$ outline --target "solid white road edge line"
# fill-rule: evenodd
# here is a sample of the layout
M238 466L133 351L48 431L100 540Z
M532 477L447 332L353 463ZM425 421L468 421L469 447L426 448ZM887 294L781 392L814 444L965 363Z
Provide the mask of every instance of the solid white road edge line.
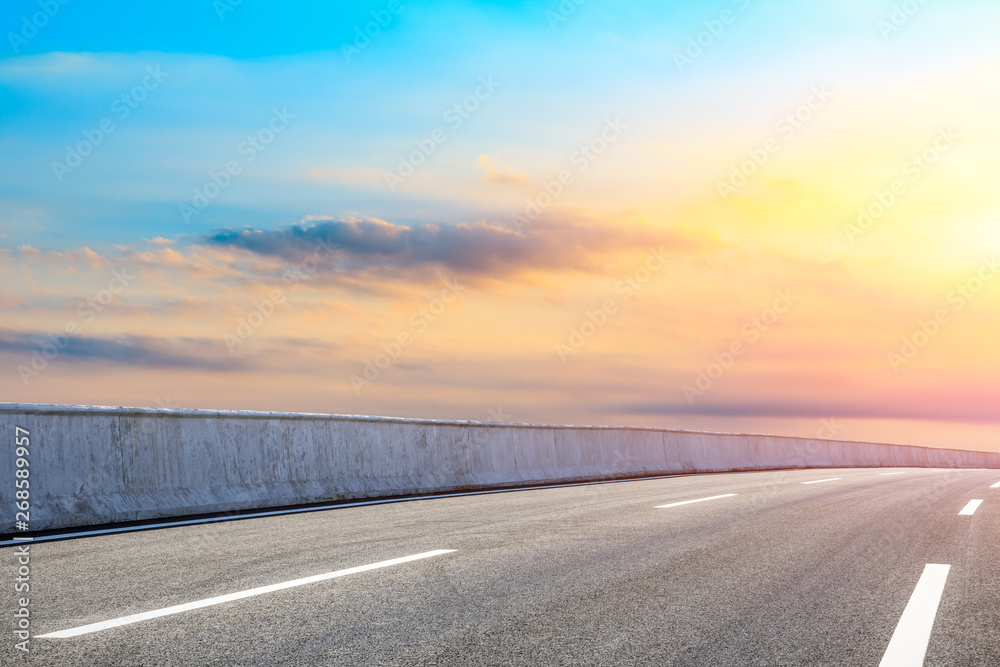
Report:
M732 493L697 499L678 502L657 506L655 508L668 508L695 503L707 501L739 495L738 494Z
M978 508L984 501L981 499L975 499L969 501L959 513L959 515L965 515L972 516Z
M121 526L89 530L82 530L44 535L37 535L30 538L37 542L46 542L86 537L144 531L175 527L227 522L265 517L290 515L415 501L488 495L513 492L600 485L627 482L661 480L694 475L700 473L678 473L676 474L571 483L553 484L539 486L517 487L437 494L396 498L381 498L372 500L271 510L249 512L240 514L171 521L157 521L131 526ZM0 541L0 547L17 545L20 538Z
M831 478L809 481L803 482L800 484L811 484L827 482L840 480L844 478L836 477L838 478Z
M879 667L922 667L931 632L950 567L946 564L926 564L924 569L896 627Z
M400 564L453 552L456 550L442 549L340 570L229 594L131 615L60 631L37 635L38 638L68 638L156 618L263 594L353 574Z

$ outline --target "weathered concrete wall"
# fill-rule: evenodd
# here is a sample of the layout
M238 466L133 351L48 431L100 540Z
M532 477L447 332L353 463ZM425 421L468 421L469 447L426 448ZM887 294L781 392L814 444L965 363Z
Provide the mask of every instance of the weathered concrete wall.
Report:
M205 513L341 500L677 473L811 467L915 466L922 467L1000 468L1000 454L879 444L740 434L721 434L645 428L525 425L283 413L0 404L0 500L7 516L0 533L11 532L15 499L15 427L29 430L30 527L31 531Z

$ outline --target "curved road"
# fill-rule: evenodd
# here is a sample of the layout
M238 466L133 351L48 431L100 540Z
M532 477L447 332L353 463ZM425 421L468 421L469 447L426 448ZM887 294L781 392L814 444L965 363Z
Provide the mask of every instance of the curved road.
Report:
M77 665L804 665L1000 665L1000 487L1000 470L827 469L703 475L431 499L30 544L30 653L15 650L16 635L9 631L0 664ZM9 583L17 578L17 547L0 548L0 560Z

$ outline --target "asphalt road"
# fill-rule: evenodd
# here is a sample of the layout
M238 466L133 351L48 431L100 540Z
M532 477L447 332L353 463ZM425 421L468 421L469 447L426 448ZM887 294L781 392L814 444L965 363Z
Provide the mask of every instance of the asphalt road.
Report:
M918 664L926 642L925 665L1000 665L1000 487L1000 472L864 468L704 475L416 501L33 544L30 548L30 651L18 651L12 622L0 641L0 664L75 665L779 665L879 665L893 643L886 665ZM38 636L261 587L437 550L454 550L302 584L69 637ZM8 620L16 609L17 549L0 549ZM959 514L976 498L984 501L973 513Z

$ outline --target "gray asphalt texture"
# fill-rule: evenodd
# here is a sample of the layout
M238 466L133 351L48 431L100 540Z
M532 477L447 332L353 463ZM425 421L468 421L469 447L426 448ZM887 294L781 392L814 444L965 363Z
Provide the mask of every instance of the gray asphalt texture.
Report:
M417 501L34 544L31 548L31 615L33 635L436 549L455 549L451 553L67 639L32 638L28 655L14 649L14 632L1 634L0 665L490 665L877 665L926 563L952 565L924 665L1000 665L1000 489L990 489L1000 472L906 469L903 475L879 475L887 469L849 469L716 474ZM15 550L0 551L7 611L14 609ZM737 496L665 509L656 505L727 493ZM957 514L972 498L986 499L973 517ZM842 480L807 486L800 482L843 476Z

